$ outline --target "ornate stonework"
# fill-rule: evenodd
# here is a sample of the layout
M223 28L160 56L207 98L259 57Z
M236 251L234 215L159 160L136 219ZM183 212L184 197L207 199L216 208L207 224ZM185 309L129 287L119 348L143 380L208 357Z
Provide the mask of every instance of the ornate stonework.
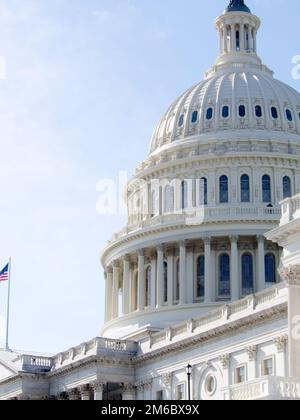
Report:
M290 286L296 286L300 287L300 266L298 265L296 266L285 267L280 270L280 275L283 280Z

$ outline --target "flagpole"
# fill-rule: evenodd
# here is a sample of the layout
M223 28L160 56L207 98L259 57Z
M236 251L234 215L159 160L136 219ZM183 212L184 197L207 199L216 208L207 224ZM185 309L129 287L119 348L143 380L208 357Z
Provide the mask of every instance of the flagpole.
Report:
M9 260L9 271L8 288L7 307L7 317L6 332L6 336L5 351L8 351L9 349L9 331L10 305L10 299L11 281L11 257Z

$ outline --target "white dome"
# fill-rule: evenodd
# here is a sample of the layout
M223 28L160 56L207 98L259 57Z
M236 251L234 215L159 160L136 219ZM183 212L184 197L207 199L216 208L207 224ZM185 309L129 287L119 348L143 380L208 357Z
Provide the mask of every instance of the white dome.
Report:
M250 129L278 131L300 134L300 95L297 91L285 84L273 78L268 71L242 67L243 69L227 68L225 72L219 71L190 89L181 96L172 104L155 129L151 142L151 154L169 143L181 141L208 132L218 132L226 130L237 130ZM272 116L272 107L277 109L278 118L274 118L276 114ZM245 111L244 118L239 115L240 111ZM245 106L244 110L238 107Z

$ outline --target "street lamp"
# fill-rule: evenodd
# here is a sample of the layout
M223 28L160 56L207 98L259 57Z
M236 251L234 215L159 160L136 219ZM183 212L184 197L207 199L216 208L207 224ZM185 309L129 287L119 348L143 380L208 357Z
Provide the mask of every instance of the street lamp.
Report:
M188 379L188 400L191 400L191 380L192 370L192 366L189 364L186 368L186 372Z

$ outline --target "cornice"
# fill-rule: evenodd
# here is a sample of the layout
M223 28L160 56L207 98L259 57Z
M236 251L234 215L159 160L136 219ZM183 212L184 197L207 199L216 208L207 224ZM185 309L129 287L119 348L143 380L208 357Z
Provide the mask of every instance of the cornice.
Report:
M253 314L241 319L233 321L195 336L192 336L173 344L169 343L162 348L152 351L147 354L134 357L132 362L136 366L140 366L167 355L175 354L179 352L204 343L218 340L223 336L233 336L242 331L252 329L255 323L255 326L263 324L268 321L282 318L282 316L287 314L287 303L283 303L275 307L265 310L262 312Z

